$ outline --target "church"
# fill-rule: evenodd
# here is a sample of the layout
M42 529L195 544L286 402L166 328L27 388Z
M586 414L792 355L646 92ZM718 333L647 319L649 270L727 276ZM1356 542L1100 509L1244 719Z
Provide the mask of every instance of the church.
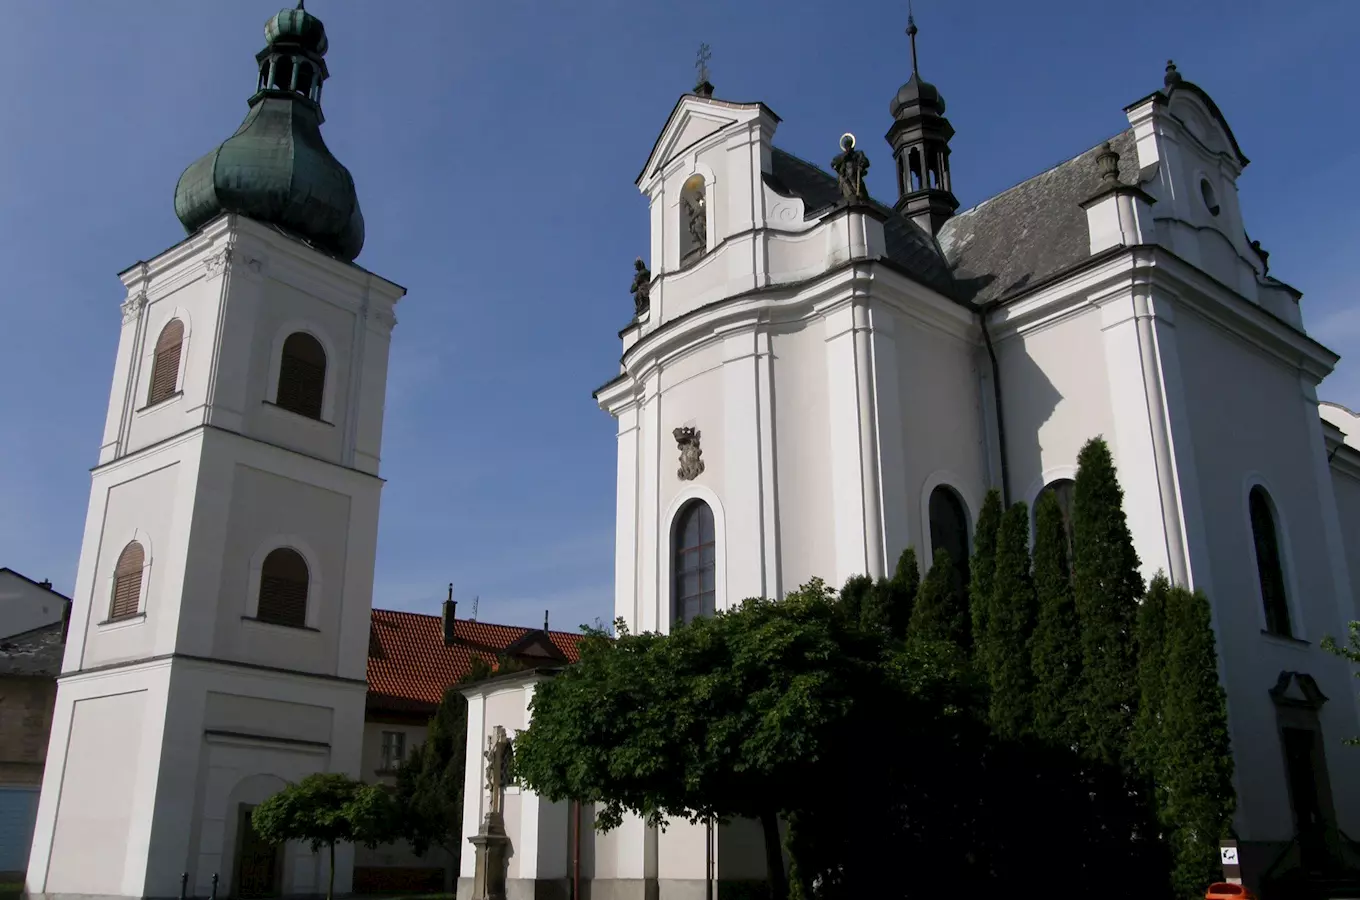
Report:
M852 135L840 139L833 173L775 146L780 117L764 104L723 100L706 78L674 104L635 182L650 207L650 256L637 262L634 317L624 328L617 374L594 397L617 422L615 611L634 631L661 630L759 595L776 597L816 576L837 585L853 574L883 575L905 547L967 555L974 517L988 489L1030 504L1045 489L1069 502L1078 448L1102 434L1113 450L1144 575L1161 571L1211 598L1235 755L1242 871L1249 883L1293 865L1313 835L1360 832L1360 771L1339 759L1342 739L1360 733L1360 709L1347 665L1318 647L1360 611L1360 416L1317 400L1316 389L1339 359L1305 332L1299 293L1269 272L1267 253L1248 237L1236 197L1247 158L1210 94L1168 64L1159 87L1123 108L1128 127L1075 148L1071 159L963 212L951 188L949 122L942 92L913 67L884 116L898 196L873 199L863 189L864 150ZM30 895L177 896L235 895L249 807L312 771L361 775L387 365L402 287L356 264L365 233L353 176L327 149L320 132L327 40L323 23L299 7L270 18L247 117L235 134L182 173L174 199L187 239L120 274L126 290L107 418L91 493L26 882ZM649 829L635 819L604 835L590 830L590 811L511 786L499 798L510 843L509 897L690 898L764 877L759 831L745 823ZM464 833L473 838L488 806L482 757L489 735L526 728L540 670L505 675L470 688ZM323 855L288 846L275 893L308 895L323 885ZM355 850L341 848L336 890L350 890ZM463 853L457 892L472 895L473 853Z

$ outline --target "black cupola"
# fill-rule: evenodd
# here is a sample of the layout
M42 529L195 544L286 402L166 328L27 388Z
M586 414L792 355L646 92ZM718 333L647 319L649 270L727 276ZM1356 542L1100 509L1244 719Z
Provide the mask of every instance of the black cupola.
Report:
M913 16L909 14L907 33L910 38L913 70L910 78L897 92L889 106L894 121L886 136L895 156L899 193L896 210L914 220L932 235L937 234L944 222L953 215L959 205L951 190L948 143L955 131L944 116L945 102L937 87L920 78L916 46L917 29Z

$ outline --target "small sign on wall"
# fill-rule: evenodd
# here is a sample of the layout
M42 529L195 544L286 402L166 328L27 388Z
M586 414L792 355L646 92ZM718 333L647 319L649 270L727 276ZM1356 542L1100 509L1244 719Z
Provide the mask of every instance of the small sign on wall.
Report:
M1230 839L1225 839L1220 842L1220 850L1221 864L1223 868L1224 880L1229 883L1236 884L1241 884L1241 874L1238 845L1236 840Z

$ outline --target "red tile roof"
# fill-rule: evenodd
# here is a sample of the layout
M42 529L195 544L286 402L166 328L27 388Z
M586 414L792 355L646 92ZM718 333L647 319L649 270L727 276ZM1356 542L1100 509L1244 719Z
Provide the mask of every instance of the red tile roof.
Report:
M469 672L475 656L494 666L499 655L521 638L541 630L455 619L454 645L445 646L442 616L388 610L372 609L367 671L369 707L393 711L430 711L437 705L445 690ZM553 646L570 662L577 661L581 634L549 631L548 636Z

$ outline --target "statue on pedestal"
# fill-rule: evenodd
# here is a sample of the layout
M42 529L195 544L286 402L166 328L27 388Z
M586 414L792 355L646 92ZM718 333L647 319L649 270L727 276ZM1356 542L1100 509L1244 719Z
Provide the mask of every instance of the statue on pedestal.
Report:
M486 786L489 796L487 810L477 835L468 839L475 847L475 868L471 900L505 900L510 841L505 832L503 815L505 790L511 779L512 745L503 727L497 724L488 738L488 748L483 755L486 760Z

